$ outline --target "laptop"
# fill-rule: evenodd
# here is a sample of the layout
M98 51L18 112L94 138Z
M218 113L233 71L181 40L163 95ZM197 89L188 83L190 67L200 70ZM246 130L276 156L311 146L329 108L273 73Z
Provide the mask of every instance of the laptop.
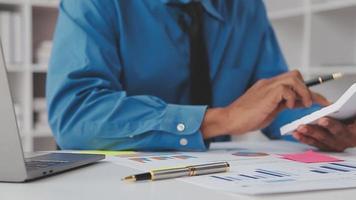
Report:
M97 161L104 159L104 155L85 154L65 153L49 153L25 159L22 147L19 131L17 125L10 89L8 80L6 67L1 42L0 44L0 120L0 181L5 182L23 182L40 178L86 165L91 164Z

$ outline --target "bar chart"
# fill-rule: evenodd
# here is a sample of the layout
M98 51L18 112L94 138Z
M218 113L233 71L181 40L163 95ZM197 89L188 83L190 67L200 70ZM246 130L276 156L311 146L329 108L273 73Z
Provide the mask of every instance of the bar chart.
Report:
M216 175L212 175L211 178L232 182L235 181L241 182L258 181L268 182L279 181L277 182L286 181L295 181L294 176L296 176L295 174L278 170L262 169L256 169L252 172L234 173L233 173L229 175L222 175L218 176Z
M243 194L267 194L306 191L348 188L356 187L356 161L325 162L323 163L301 163L286 161L274 161L262 163L255 165L240 160L236 165L232 162L232 166L235 166L230 172L226 173L215 174L207 176L193 177L188 179L184 179L184 181L194 184L229 192Z
M352 175L356 177L356 163L344 162L336 162L332 163L316 164L307 165L302 169L297 170L293 167L284 166L285 169L283 170L278 167L274 169L270 167L253 169L249 170L243 170L240 172L233 172L227 175L214 175L210 176L211 178L230 182L237 182L241 183L246 182L264 182L268 183L273 182L294 181L301 180L307 180L307 177L312 178L323 178L323 174L326 178L332 175L338 175L336 176L345 175Z
M322 174L336 173L351 172L356 172L356 166L355 164L345 163L327 163L329 164L322 165L318 167L312 168L310 171L315 173Z

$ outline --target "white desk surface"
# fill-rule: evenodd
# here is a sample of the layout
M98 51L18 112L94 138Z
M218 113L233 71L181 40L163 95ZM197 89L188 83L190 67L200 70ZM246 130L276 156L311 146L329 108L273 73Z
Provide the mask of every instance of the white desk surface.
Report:
M215 199L223 200L238 199L264 199L268 200L283 199L293 200L310 199L317 200L354 199L356 195L356 189L350 189L296 193L272 195L254 196L239 195L206 189L198 186L193 185L176 180L168 180L152 182L129 183L119 180L123 177L137 172L136 170L121 166L116 165L107 161L104 161L99 163L61 174L26 183L0 183L0 200L38 200L42 199L51 200L67 200L71 199L96 200L102 200L115 199L122 200L147 199L157 200L200 199L206 200ZM352 150L342 154L339 154L347 157L356 155L356 151ZM271 147L275 148L279 143L270 142Z

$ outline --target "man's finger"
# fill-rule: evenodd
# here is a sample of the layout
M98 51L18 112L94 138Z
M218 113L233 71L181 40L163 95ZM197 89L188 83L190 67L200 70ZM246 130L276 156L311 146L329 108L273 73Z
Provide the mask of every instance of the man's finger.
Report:
M324 144L319 142L320 141L315 140L314 138L303 135L303 134L296 131L296 132L293 133L293 136L301 142L308 145L317 147L319 149L325 151L327 151L332 150Z
M290 109L294 108L296 104L297 98L296 94L290 89L288 89L284 91L282 95L283 97L286 101L286 106Z
M273 88L276 88L276 86L282 85L290 87L301 99L303 103L304 107L310 107L312 104L312 97L311 92L305 84L302 76L299 71L294 70L296 71L287 72L272 79L273 83L274 81Z
M323 144L326 149L337 151L342 151L346 148L344 148L345 145L340 143L338 139L333 135L329 133L330 132L320 127L313 125L304 125L299 127L298 127L297 131L301 133L304 137L305 136L312 138L322 144Z
M356 116L345 120L343 120L343 123L350 125L356 125Z
M330 146L329 142L330 143L334 141L334 137L331 135L327 133L319 128L309 125L302 125L297 128L297 131L301 133L302 135L311 137L324 144Z
M332 103L323 96L317 93L313 92L311 93L312 95L313 102L317 103L323 106L327 106L331 104Z
M301 101L302 101L305 107L310 107L312 104L312 97L311 93L307 87L305 86L304 82L299 79L297 79L291 78L289 83L290 85L297 94L301 97Z
M318 120L318 125L325 128L325 129L329 130L329 132L336 136L340 137L348 133L347 127L341 122L338 121L333 119L324 117Z

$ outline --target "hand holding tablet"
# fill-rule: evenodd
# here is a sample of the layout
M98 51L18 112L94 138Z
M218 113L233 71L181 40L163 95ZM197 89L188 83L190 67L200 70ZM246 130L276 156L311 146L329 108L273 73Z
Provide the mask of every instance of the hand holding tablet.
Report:
M280 131L282 135L285 135L290 134L295 130L301 125L306 124L314 124L318 121L317 120L323 117L329 117L335 119L341 120L345 120L356 116L356 83L354 83L336 102L330 105L310 114L292 122L281 127Z

